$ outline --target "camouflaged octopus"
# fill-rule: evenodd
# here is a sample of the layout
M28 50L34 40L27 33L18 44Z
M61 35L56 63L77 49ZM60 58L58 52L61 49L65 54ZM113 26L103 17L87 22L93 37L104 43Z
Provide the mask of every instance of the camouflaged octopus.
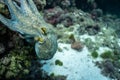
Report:
M14 31L18 32L23 35L26 40L30 42L35 42L35 49L36 53L40 60L41 59L51 59L54 55L57 49L57 38L53 30L53 26L45 22L42 16L37 9L36 6L32 0L20 0L19 3L19 4L16 2L12 0L4 0L4 2L7 6L9 10L11 18L11 19L6 18L2 15L0 13L0 21L4 24L10 29Z

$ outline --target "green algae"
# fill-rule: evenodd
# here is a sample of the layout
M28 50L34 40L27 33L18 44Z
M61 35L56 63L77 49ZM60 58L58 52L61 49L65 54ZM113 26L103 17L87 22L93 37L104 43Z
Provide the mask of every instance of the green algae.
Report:
M50 76L53 77L56 75L53 73L51 73Z
M59 47L58 46L58 51L61 52L63 52L63 50Z
M113 58L113 54L112 51L106 51L104 52L99 56L103 58L104 59L108 59L106 58L112 59Z
M55 65L62 66L63 66L63 62L59 61L61 60L56 60L55 63Z
M91 55L93 58L97 58L98 56L98 52L97 51L93 51L91 54Z
M75 39L74 34L71 34L69 37L69 39L72 41L70 42L75 42Z

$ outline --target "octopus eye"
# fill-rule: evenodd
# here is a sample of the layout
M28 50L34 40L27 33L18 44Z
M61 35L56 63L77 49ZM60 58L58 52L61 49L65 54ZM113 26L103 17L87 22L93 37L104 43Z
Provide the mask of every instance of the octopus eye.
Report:
M35 37L34 40L39 42L42 43L44 42L44 39L40 37Z
M42 27L41 30L44 35L47 35L46 31L47 31L45 27Z

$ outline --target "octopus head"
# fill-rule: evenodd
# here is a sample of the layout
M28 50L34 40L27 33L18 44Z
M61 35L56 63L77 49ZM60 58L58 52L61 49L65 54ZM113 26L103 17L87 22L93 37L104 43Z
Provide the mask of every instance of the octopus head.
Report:
M57 44L57 37L53 34L48 34L47 36L43 38L37 37L35 39L36 41L35 46L35 50L37 55L39 59L44 60L51 59L53 57L57 50L58 45Z

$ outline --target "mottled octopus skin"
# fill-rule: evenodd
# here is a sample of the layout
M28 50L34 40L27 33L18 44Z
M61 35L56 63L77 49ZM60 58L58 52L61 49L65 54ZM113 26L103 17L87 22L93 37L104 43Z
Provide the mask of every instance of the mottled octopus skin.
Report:
M57 38L53 30L53 26L45 22L42 16L37 9L36 6L32 0L20 0L20 5L19 5L15 2L12 0L4 0L4 2L8 7L11 17L11 19L8 19L3 16L0 13L0 21L4 24L10 29L14 31L18 32L23 35L24 35L25 39L28 41L30 41L30 39L34 39L32 41L36 42L35 43L35 50L37 55L39 59L51 59L54 55L56 53L57 47L58 46L57 43ZM37 38L39 39L36 39Z

